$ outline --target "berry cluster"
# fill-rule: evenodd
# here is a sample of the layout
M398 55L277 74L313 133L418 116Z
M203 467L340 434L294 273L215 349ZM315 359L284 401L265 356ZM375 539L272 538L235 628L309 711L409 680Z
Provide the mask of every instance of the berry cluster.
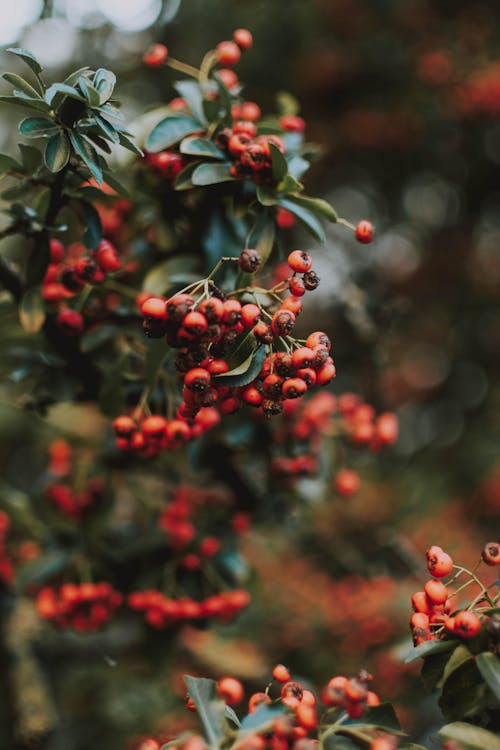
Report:
M102 283L105 279L107 274L118 271L122 267L122 262L116 249L110 241L105 239L101 241L95 251L90 252L80 243L73 243L66 248L58 239L50 239L50 251L51 261L47 269L42 286L42 295L47 302L56 303L58 308L57 323L62 330L69 335L77 335L81 333L84 327L84 319L80 312L66 305L67 300L80 293L87 284L94 285Z
M68 583L61 585L58 590L52 587L44 587L39 591L36 602L38 614L43 618L62 628L71 628L80 632L91 632L99 629L112 618L116 610L122 602L122 596L107 582L99 583L84 583L80 584Z
M139 612L143 612L146 622L153 627L160 629L184 622L205 620L214 617L222 621L227 621L232 619L250 603L250 596L247 590L241 589L225 591L207 597L201 600L195 600L187 596L176 598L169 597L157 590L150 589L131 593L128 597L127 602L130 608Z
M76 492L73 487L74 481L71 476L73 470L76 476L81 472L80 467L74 465L71 447L65 440L53 440L48 447L49 461L48 473L60 479L66 479L66 482L49 482L46 486L44 492L45 498L61 513L74 520L80 520L93 507L100 505L105 489L103 480L96 476L89 477L84 480L84 484L79 480L80 489Z
M435 577L426 582L423 591L415 592L412 597L413 615L410 622L414 645L418 645L427 641L453 636L466 640L472 638L478 634L485 619L482 613L489 607L495 607L500 595L493 599L474 572L460 566L454 565L452 558L440 546L434 545L427 550L428 571ZM478 585L481 591L466 608L457 609L452 606L452 599L463 589L472 584ZM492 567L500 564L500 543L486 543L481 555L480 561ZM469 579L456 591L450 590L450 585L464 573ZM447 585L438 579L448 577L453 571L457 571Z

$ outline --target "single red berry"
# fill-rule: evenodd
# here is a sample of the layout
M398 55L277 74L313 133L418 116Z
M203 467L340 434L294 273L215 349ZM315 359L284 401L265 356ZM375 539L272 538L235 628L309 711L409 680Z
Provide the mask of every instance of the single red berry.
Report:
M233 39L242 50L246 50L252 47L253 42L253 38L251 33L248 29L242 28L238 28L233 33Z
M490 542L485 545L482 551L482 559L487 565L494 566L500 564L500 543Z
M239 81L237 74L233 70L226 68L222 68L217 71L218 75L222 81L226 88L231 89L237 85Z
M147 65L151 67L158 67L167 59L168 55L168 49L165 45L157 43L151 46L146 52L143 57L143 62Z
M295 250L290 253L288 257L288 264L292 270L300 273L304 273L310 270L312 266L312 260L311 256L303 251L299 250Z
M228 145L228 149L231 154L236 157L241 157L252 144L252 140L251 136L246 133L239 132L234 134L229 138Z
M298 276L292 276L288 282L288 286L291 294L297 297L300 297L304 295L306 290L303 279Z
M293 399L298 398L302 396L306 393L307 389L307 384L300 378L296 377L287 379L283 384L282 388L282 392L283 398L288 399Z
M305 129L305 121L300 117L296 115L287 114L282 116L279 121L279 125L283 130L293 132L298 132L302 133Z
M244 689L242 683L238 680L232 677L224 677L217 681L217 691L220 697L229 705L240 703L244 696Z
M360 487L361 483L360 477L355 471L347 469L341 469L335 478L334 486L337 492L344 497L350 497L357 493Z
M261 263L261 258L257 250L247 248L242 250L238 259L238 264L241 270L247 273L255 273L258 269Z
M64 257L65 253L65 249L63 244L60 240L56 239L50 239L50 257L52 263L59 263Z
M372 242L374 233L374 228L371 222L364 220L357 224L355 231L355 236L358 242L364 244L368 244Z
M292 361L294 368L298 369L310 367L313 364L315 356L314 350L306 346L301 346L293 351L292 356Z
M209 388L211 381L211 375L209 371L203 368L193 368L186 373L184 377L184 384L189 390L201 392Z
M285 309L280 309L274 314L271 323L272 332L277 336L286 336L290 334L295 323L295 316L293 312Z
M257 128L254 122L241 120L242 121L236 121L233 125L233 134L245 134L252 138L256 136L257 132Z
M457 613L454 618L454 623L453 632L460 637L467 639L473 637L479 633L481 626L481 622L478 616L470 611L464 610Z
M446 586L440 581L432 579L427 581L424 588L425 593L430 601L433 605L440 604L444 604L448 597L448 590Z
M70 335L78 335L83 331L84 325L84 320L81 314L75 310L68 308L63 308L58 314L56 320L61 329L66 333Z
M117 437L128 438L137 430L137 426L135 421L130 417L126 415L123 415L116 417L112 424L113 429Z
M167 320L167 308L165 299L156 297L150 297L144 301L141 306L141 313L143 316L152 318L156 320Z
M219 64L226 66L231 68L238 63L241 53L239 46L234 41L222 41L216 46L215 50Z
M239 117L236 119L246 120L250 121L255 122L259 120L261 116L261 110L259 106L254 102L244 102L239 108Z
M453 559L437 545L433 545L428 549L426 554L429 573L437 578L442 578L448 576L451 572L453 568Z
M272 674L273 678L279 682L284 683L290 681L290 673L288 669L283 664L279 664L274 667Z

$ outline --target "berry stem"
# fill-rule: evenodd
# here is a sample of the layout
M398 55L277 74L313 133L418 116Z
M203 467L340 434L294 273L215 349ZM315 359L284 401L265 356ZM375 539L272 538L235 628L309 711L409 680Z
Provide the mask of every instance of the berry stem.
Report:
M166 61L166 65L171 68L175 70L183 73L198 80L200 80L201 71L200 71L195 67L174 58L168 57Z

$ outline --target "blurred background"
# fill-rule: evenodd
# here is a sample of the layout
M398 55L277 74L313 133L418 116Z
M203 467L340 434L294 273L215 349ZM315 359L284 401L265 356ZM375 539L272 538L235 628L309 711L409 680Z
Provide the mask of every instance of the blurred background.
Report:
M410 644L407 628L410 594L424 577L423 553L430 544L439 544L464 563L474 563L484 543L498 536L500 508L499 411L500 307L500 8L494 0L286 0L17 0L0 8L0 46L25 46L37 55L51 79L87 64L112 68L118 75L117 94L127 118L138 123L145 111L173 97L172 74L143 68L143 51L154 41L166 44L174 57L197 65L204 53L241 26L252 30L255 45L237 68L248 99L259 102L264 112L275 111L274 92L284 90L296 95L307 123L306 139L319 145L324 153L305 178L307 193L330 199L339 214L355 222L364 217L376 224L376 242L363 248L342 227L328 227L326 245L315 247L299 234L313 252L317 272L324 281L304 311L305 329L320 315L333 339L338 373L332 392L357 391L379 410L394 410L400 419L400 440L375 463L358 455L352 460L366 479L357 497L314 502L315 485L302 484L302 493L311 500L301 531L299 551L291 544L289 524L250 535L245 552L254 575L255 606L233 624L204 632L185 629L174 642L162 633L153 634L145 651L118 652L109 664L110 643L104 637L86 648L67 639L55 655L46 639L30 669L45 692L49 704L32 710L49 727L60 726L43 748L120 748L140 733L167 732L185 720L176 703L184 670L212 676L229 673L263 686L268 669L280 660L318 685L334 674L367 666L376 675L375 689L396 703L402 723L421 741L428 741L439 714L418 683L415 666L405 667L401 661ZM61 423L70 430L73 417L50 414L47 423L30 414L20 417L4 399L0 407L1 465L9 490L30 491L30 478L21 466L42 472L41 446ZM13 112L0 119L0 149L9 153L15 143ZM7 52L0 53L1 69L17 69ZM36 747L27 738L18 747ZM48 653L58 666L50 669Z

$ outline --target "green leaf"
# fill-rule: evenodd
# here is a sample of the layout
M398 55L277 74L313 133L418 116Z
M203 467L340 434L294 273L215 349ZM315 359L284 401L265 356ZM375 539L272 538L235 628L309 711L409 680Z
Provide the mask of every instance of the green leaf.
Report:
M146 139L146 149L150 152L156 153L165 149L180 141L187 135L191 134L200 130L200 123L192 117L185 115L170 115L162 120L155 126Z
M29 51L23 48L7 48L6 52L10 52L21 58L31 69L37 76L41 73L43 69L36 57Z
M169 288L171 283L170 278L170 270L171 260L167 259L153 267L146 275L143 280L142 288L155 296L162 296Z
M140 157L144 156L143 152L133 141L128 135L122 132L118 132L118 137L120 145Z
M111 148L107 140L106 140L100 135L89 130L85 135L92 143L92 144L96 146L107 154L111 154Z
M444 683L439 701L439 705L446 719L451 720L457 720L471 713L479 713L482 708L484 700L484 683L474 659L469 659L456 668Z
M192 181L195 186L204 186L221 183L227 181L233 181L234 179L229 173L229 163L218 164L202 163L194 171L192 177Z
M300 109L300 105L298 101L294 96L289 93L284 91L281 91L276 94L276 100L278 108L280 115L298 115Z
M38 190L32 202L32 207L36 212L37 216L44 219L47 213L50 203L51 195L52 193L49 185Z
M0 174L2 174L9 170L22 171L22 168L18 161L8 155L0 153Z
M67 76L63 83L70 86L74 86L83 74L87 73L91 70L89 66L85 66L79 69L78 69Z
M218 118L224 126L231 126L232 120L231 110L233 98L231 94L221 78L218 72L214 71L212 74L213 79L216 81L220 97L217 114ZM205 104L210 104L210 101L205 101Z
M278 191L285 194L301 192L304 188L302 184L289 174L287 174L277 187Z
M258 375L261 370L266 354L266 350L264 346L260 346L249 354L247 358L237 366L227 372L216 376L215 380L220 383L232 387L245 386L254 380Z
M267 206L272 206L277 204L278 198L276 193L276 189L270 186L266 185L257 185L256 190L257 199L262 205Z
M108 324L104 324L97 327L83 334L83 335L80 339L80 348L83 353L87 353L94 350L113 339L117 338L123 331L117 326Z
M209 745L214 749L218 748L224 735L223 721L225 704L221 700L216 698L216 684L214 680L203 678L195 678L185 674L184 679L188 690L189 696L194 703L197 709L198 715L203 725Z
M3 78L14 86L14 88L22 92L29 97L35 100L39 100L42 98L40 94L30 83L20 76L14 73L8 73L1 74Z
M75 151L80 157L88 168L98 184L102 184L103 180L102 170L98 162L98 157L95 149L76 132L74 131L69 131L69 135L71 143Z
M404 734L401 729L401 726L398 720L393 707L390 703L383 703L377 706L370 706L365 709L363 716L359 719L350 719L345 722L344 726L359 726L372 727L382 731L398 734Z
M497 699L500 703L500 658L491 652L483 652L476 656L476 664L482 676Z
M174 87L179 94L187 103L192 114L198 120L200 125L205 126L207 122L203 108L203 99L199 84L193 80L182 80L174 83Z
M124 121L124 115L114 106L108 103L105 103L99 108L100 112L106 114L107 117L110 117L119 121Z
M45 100L49 105L53 105L54 99L59 94L66 96L86 104L88 103L86 99L75 87L62 83L54 83L45 91Z
M37 333L41 328L45 320L45 307L40 288L35 287L27 290L23 295L19 307L19 316L22 327L29 334Z
M274 220L268 217L267 213L262 212L251 231L248 246L253 247L258 251L261 259L261 267L267 261L271 254L274 243L276 230Z
M93 79L93 84L96 90L98 91L101 105L107 102L112 95L116 84L116 75L111 71L100 67L95 73Z
M42 282L50 261L50 247L47 238L43 235L38 235L36 244L31 251L28 258L26 272L27 283L31 287Z
M91 108L99 106L100 102L100 97L99 93L89 82L83 75L78 80L77 84L82 92L86 100Z
M181 153L189 155L210 157L222 160L226 158L225 154L210 140L206 138L195 136L188 136L182 140L179 149Z
M234 710L230 706L226 705L224 709L224 716L238 729L241 725L240 721Z
M435 641L427 641L411 649L405 658L403 663L410 663L418 659L426 656L430 654L434 654L453 650L458 646L458 642L454 640L439 640Z
M262 704L254 711L243 718L238 735L240 736L250 731L253 733L260 733L268 727L271 727L276 717L285 713L286 709L283 704L276 706L269 706L265 704Z
M432 692L438 684L443 674L446 665L450 658L449 652L441 652L443 653L432 654L424 658L420 676L425 688L428 692Z
M121 184L115 177L112 173L107 170L103 170L104 181L119 195L125 197L129 197L129 193L126 187Z
M80 200L80 203L84 212L86 228L82 237L83 242L88 249L96 249L102 238L102 225L100 217L94 206L86 200Z
M465 750L500 750L500 738L498 734L494 734L483 728L469 724L465 722L458 721L446 725L439 730L438 734L441 738L454 740L464 746Z
M44 157L45 164L50 171L54 173L60 172L67 164L70 158L71 150L69 142L64 132L60 131L53 135L48 141L45 148Z
M179 191L184 190L190 189L195 187L192 181L192 176L194 172L201 162L195 161L190 164L186 167L178 174L176 179L174 183L174 188Z
M320 242L324 242L326 238L321 224L313 213L287 198L288 199L279 199L278 204L295 215Z
M19 106L31 110L35 109L44 112L50 112L50 106L40 99L36 100L30 98L20 92L15 91L13 96L0 96L0 102Z
M337 223L337 215L333 208L326 200L319 198L315 198L302 195L289 195L288 199L296 203L300 206L318 215L322 216L333 223Z
M460 667L467 661L473 658L473 655L465 645L461 644L452 652L447 661L443 673L442 681L443 683Z
M120 141L119 136L112 125L104 118L100 116L97 112L94 112L93 115L97 125L100 129L112 142L117 143Z
M52 119L41 117L30 117L22 120L19 125L19 132L29 138L50 137L59 131L58 127Z
M271 156L271 163L273 180L277 183L282 181L288 172L288 163L286 158L277 146L270 140L269 145Z

